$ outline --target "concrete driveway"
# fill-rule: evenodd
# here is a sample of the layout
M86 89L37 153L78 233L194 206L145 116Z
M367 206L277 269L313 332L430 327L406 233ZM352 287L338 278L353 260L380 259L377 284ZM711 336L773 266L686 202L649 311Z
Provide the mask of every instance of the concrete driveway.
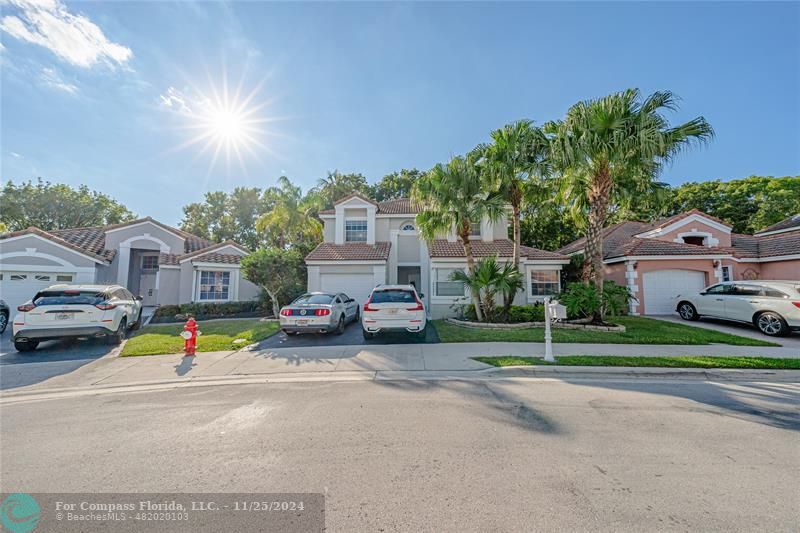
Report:
M393 333L381 334L372 339L367 340L363 338L360 322L354 322L347 325L344 333L340 335L330 334L305 333L300 335L290 336L280 332L259 343L257 349L288 348L331 346L359 346L397 344L415 344L438 343L439 338L434 326L429 321L425 339L418 339L413 335L405 333Z
M794 332L787 337L771 337L763 334L752 325L737 322L718 319L706 318L704 317L697 321L684 321L677 314L673 315L648 316L648 317L678 323L685 325L708 329L755 339L778 343L785 347L790 347L797 348L800 357L800 333Z
M17 351L13 345L10 326L0 337L0 391L35 384L57 376L69 373L110 353L115 347L96 340L82 341L49 341L41 343L35 351L22 353Z

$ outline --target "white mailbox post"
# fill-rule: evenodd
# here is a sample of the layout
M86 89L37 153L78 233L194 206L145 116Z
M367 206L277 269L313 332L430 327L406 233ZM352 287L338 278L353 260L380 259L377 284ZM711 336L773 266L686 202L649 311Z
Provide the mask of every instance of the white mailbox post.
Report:
M556 300L551 301L550 297L545 297L544 301L545 321L545 355L544 360L547 362L555 362L552 351L552 343L551 322L554 320L566 319L567 315L565 306L561 304Z

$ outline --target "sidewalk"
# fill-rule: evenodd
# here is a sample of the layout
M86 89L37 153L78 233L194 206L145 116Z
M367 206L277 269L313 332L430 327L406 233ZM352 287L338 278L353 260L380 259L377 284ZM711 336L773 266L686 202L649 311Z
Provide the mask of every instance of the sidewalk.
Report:
M132 357L105 357L71 372L19 390L38 390L60 388L118 386L122 384L224 379L250 376L278 376L282 375L335 376L392 373L396 375L416 373L462 373L466 375L494 368L470 359L476 356L495 356L510 355L543 357L544 343L510 343L466 343L364 346L335 346L308 348L284 348L200 353L195 357L185 357L181 354ZM622 345L600 344L553 344L554 355L605 355L660 356L698 355L719 356L758 356L782 358L800 358L800 354L795 348L716 345ZM567 369L574 374L584 367L537 367L537 372L551 374L558 368ZM593 372L631 372L631 369L611 369L591 366ZM663 369L673 374L681 371L674 369ZM658 369L650 368L647 373L657 373Z

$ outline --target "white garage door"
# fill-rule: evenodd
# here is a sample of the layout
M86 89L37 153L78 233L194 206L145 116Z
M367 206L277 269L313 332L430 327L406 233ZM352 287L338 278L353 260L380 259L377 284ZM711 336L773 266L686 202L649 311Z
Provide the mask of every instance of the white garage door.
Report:
M374 285L374 277L370 274L323 274L320 275L320 281L321 291L337 293L342 292L355 299L358 303L363 305L367 299Z
M675 311L674 306L674 299L676 295L702 291L706 285L704 272L685 270L659 270L661 271L646 272L643 276L643 285L645 314L652 315L662 315L671 314Z
M34 297L37 292L57 283L68 283L74 281L75 275L71 273L53 273L14 271L4 271L0 273L0 296L10 307L12 317L16 312L16 308Z

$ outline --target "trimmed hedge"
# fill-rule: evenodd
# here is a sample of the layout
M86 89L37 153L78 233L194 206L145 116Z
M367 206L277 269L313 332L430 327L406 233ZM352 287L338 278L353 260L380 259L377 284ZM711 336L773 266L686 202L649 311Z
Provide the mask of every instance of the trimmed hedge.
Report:
M197 319L234 318L243 318L267 316L272 315L263 301L244 301L242 302L208 303L198 303L175 305L164 305L157 308L150 323L184 322L189 314Z
M544 322L544 306L541 304L533 304L535 305L512 306L509 313L508 320L503 321L509 323L534 322ZM475 312L474 305L471 304L465 307L465 319L476 322L477 318Z

